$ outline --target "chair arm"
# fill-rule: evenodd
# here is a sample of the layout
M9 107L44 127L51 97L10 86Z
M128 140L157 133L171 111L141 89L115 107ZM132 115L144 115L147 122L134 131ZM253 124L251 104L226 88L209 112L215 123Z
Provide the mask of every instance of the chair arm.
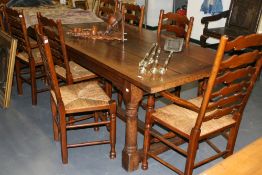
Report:
M183 107L187 108L196 112L199 112L200 110L201 109L192 103L186 100L180 98L167 91L163 91L159 93L161 94L160 95L170 100L176 104Z
M223 12L222 12L218 14L211 16L204 17L201 19L201 23L205 25L205 28L209 28L208 27L209 22L216 21L217 21L223 18L227 18L229 15L230 11L228 10Z

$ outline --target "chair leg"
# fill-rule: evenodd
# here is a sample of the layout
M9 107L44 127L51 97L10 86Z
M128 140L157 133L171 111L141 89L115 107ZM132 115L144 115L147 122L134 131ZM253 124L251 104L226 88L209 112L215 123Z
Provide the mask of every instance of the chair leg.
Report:
M201 35L200 38L200 43L201 47L206 47L206 40L209 38L207 36L203 35Z
M97 112L95 112L94 115L94 121L97 122L98 122L99 117L99 113ZM99 131L99 127L97 125L95 128L94 126L94 131Z
M207 83L207 79L201 79L203 80L199 80L198 83L198 90L197 94L198 96L203 95L204 91L205 88Z
M55 141L59 141L59 133L57 124L56 120L57 114L57 110L56 105L53 99L52 98L51 96L51 109L52 113L53 127L53 131L54 139Z
M141 168L144 170L148 169L148 152L150 149L150 129L152 125L152 119L151 114L153 110L155 102L154 96L153 95L149 95L148 97L147 106L146 119L145 128L144 141L143 150L144 156L142 160L142 164Z
M118 106L121 107L122 106L123 96L122 98L122 93L120 92L119 91L117 95L119 96L117 96L118 100Z
M185 169L185 175L192 175L193 172L195 159L198 147L198 141L200 133L200 130L198 129L193 128L191 132L191 135L189 140L190 140L188 145L188 149L187 154L188 152L187 159Z
M234 149L237 136L239 127L237 124L235 127L231 128L229 132L228 141L226 149L228 152L225 156L222 156L225 158L233 154Z
M63 164L67 164L68 162L68 156L67 141L66 125L66 122L65 113L61 111L60 112L60 138L61 150L62 160Z
M175 93L174 94L178 97L180 97L181 90L181 86L177 86L179 87L175 87Z
M32 103L32 105L36 105L37 103L37 92L36 77L36 73L35 66L30 66L30 71L31 87Z
M110 153L110 159L112 159L116 158L116 152L115 148L116 140L116 102L112 102L110 108L110 144L111 148Z
M22 84L22 80L20 76L21 76L20 71L21 73L21 64L19 60L17 59L15 59L15 67L16 75L17 89L19 95L22 95L23 93Z

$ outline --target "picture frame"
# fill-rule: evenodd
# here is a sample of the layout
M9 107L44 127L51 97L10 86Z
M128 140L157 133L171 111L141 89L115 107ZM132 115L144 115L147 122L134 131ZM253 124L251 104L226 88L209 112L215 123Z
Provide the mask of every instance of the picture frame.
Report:
M13 77L14 68L16 52L17 44L17 40L12 38L10 35L0 30L0 106L3 108L8 108L10 104L11 91L12 87Z

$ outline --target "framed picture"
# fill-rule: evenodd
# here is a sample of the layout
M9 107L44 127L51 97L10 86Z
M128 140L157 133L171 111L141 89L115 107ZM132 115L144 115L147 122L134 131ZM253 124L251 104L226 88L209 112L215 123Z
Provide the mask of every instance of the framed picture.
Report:
M11 36L4 32L0 30L0 105L4 108L5 108L9 107L13 78L14 67L16 51L17 44L17 40L13 39Z

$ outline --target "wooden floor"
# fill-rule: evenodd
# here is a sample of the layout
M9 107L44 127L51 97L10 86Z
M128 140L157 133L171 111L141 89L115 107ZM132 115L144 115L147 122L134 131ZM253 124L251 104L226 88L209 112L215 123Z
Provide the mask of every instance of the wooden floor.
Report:
M214 166L200 174L201 175L230 175L228 174L234 175L232 174L241 175L246 175L250 174L255 175L261 175L262 173L262 137L248 145L243 148L242 149L226 159L220 162Z

